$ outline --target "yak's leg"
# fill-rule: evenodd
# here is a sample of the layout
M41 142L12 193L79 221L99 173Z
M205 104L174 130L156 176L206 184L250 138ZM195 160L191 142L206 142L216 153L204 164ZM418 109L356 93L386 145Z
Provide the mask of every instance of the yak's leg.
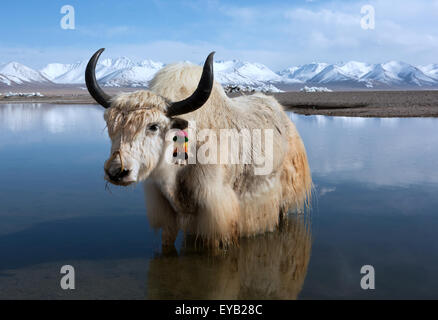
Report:
M194 233L202 239L206 245L213 247L217 247L221 244L225 246L236 243L239 235L238 222L239 221L240 209L238 198L233 189L223 181L223 175L220 167L212 165L204 165L204 166L186 170L178 176L178 182L179 192L177 192L179 199L179 203L187 206L185 212L190 212L194 215L193 226L187 226L187 230Z
M178 232L177 216L169 202L163 195L157 186L151 182L144 182L144 190L147 213L148 219L150 224L153 229L162 229L162 247L166 249L173 248Z
M197 232L205 240L207 245L216 248L221 244L225 246L236 244L239 236L238 226L239 210L240 209L238 200L236 195L230 186L221 186L221 188L213 188L205 190L205 197L199 201Z

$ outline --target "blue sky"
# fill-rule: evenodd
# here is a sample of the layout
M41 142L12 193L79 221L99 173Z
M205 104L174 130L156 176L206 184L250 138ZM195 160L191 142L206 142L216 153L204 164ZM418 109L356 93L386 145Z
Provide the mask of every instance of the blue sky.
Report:
M265 64L274 70L315 61L332 63L350 60L358 60L372 63L399 60L414 64L438 63L438 0L379 0L361 1L347 0L249 1L190 0L172 1L116 1L112 0L98 1L23 1L3 2L0 14L0 62L18 61L38 69L50 62L70 63L88 58L99 47L106 47L105 57L126 56L137 60L148 58L166 63L181 60L200 62L210 51L215 50L217 59L241 59ZM60 27L61 7L68 4L75 8L75 30L65 30ZM361 28L361 7L368 4L375 8L375 30L365 30Z

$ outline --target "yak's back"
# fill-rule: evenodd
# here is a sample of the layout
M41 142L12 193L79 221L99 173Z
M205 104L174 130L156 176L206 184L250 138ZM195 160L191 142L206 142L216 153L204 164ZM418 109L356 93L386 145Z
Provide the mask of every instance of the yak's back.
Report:
M154 92L172 101L178 101L189 97L196 89L202 74L202 67L200 66L184 62L186 63L177 63L168 65L158 71L149 84L149 89ZM221 85L215 81L212 92L208 101L227 98Z

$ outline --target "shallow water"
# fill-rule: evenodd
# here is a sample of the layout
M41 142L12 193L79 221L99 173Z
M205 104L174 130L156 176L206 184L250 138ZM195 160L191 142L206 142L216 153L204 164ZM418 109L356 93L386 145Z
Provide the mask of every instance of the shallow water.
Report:
M437 238L438 214L438 119L372 119L289 115L297 127L307 148L315 189L310 219L292 218L282 229L274 233L243 240L240 247L220 256L196 251L179 237L177 253L161 253L160 236L150 229L146 217L141 186L126 188L111 187L106 191L103 176L103 163L110 150L101 108L96 106L74 105L17 104L0 106L0 298L119 298L126 299L163 298L364 298L438 298L438 243ZM75 266L76 290L65 291L60 288L60 267L67 264ZM376 278L376 290L363 290L360 285L362 265L373 265Z

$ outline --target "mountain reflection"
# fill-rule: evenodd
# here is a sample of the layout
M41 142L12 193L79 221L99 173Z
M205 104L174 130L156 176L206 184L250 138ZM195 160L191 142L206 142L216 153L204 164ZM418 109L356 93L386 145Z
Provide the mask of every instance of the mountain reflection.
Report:
M313 176L319 176L336 181L352 181L377 185L396 186L429 183L438 184L438 171L434 160L438 158L438 136L435 131L438 126L438 118L358 118L297 115L289 112L289 116L296 125L305 143ZM0 148L13 144L22 143L27 144L60 138L67 142L83 142L108 143L102 107L94 105L17 104L0 104Z
M334 181L352 181L377 185L396 186L404 186L428 183L438 184L438 170L436 170L436 159L438 159L438 136L435 131L438 126L438 118L351 118L347 117L305 116L289 113L289 117L296 125L303 139L308 153L310 165L314 179L319 176Z
M101 128L105 128L105 123L102 115L103 111L100 107L93 105L66 105L44 104L5 104L0 106L0 129L10 131L16 133L27 131L33 131L40 130L52 133L59 133L69 131L74 131L81 127L81 128L90 126L94 129L97 125Z

